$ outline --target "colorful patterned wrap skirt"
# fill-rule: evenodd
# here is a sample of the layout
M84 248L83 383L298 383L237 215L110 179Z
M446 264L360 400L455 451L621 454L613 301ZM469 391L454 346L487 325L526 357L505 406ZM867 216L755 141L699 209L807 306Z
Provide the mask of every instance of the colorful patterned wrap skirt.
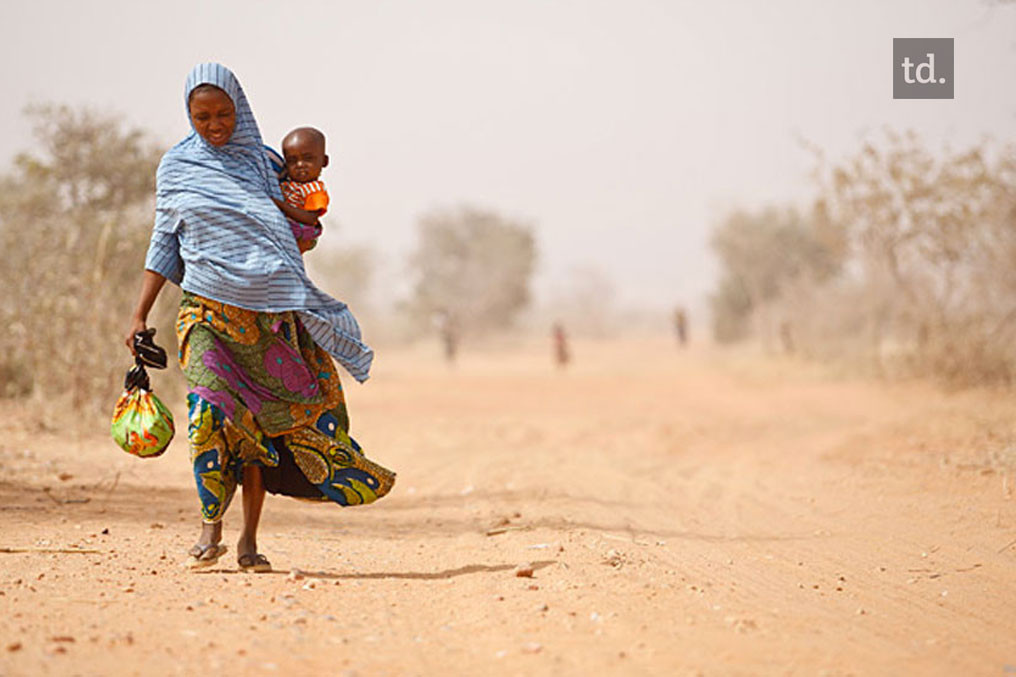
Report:
M341 384L332 358L315 343L293 312L267 313L247 310L184 292L176 327L180 347L179 362L188 382L188 433L195 478L205 522L220 522L242 478L243 465L260 464L267 491L317 501L332 501L344 506L370 503L390 492L396 474L366 458L355 440L348 435L349 423Z

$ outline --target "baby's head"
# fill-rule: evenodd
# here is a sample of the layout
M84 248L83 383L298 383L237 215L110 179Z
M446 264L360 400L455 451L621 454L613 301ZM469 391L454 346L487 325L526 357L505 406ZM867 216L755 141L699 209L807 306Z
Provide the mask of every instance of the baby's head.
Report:
M326 153L325 137L323 133L313 127L300 127L287 134L282 143L282 149L288 175L291 180L303 183L317 180L323 168L328 165L328 157Z

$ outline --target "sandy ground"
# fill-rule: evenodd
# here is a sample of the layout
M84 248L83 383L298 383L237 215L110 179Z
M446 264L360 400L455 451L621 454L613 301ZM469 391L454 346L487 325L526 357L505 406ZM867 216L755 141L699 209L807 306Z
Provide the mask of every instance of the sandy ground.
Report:
M354 432L370 455L400 472L394 493L374 506L344 509L269 496L259 544L277 568L271 575L240 574L234 564L239 504L226 519L227 556L209 573L187 573L178 564L199 530L184 434L160 460L132 459L111 444L102 429L79 437L30 422L10 404L0 411L0 675L287 673L355 675L804 674L1016 675L1016 427L1013 396L977 390L948 394L922 383L891 385L829 377L802 365L699 350L680 353L670 342L577 343L577 361L565 373L551 368L546 344L467 355L454 371L442 367L435 346L382 353L370 384L348 387ZM532 564L532 578L515 575L522 562Z

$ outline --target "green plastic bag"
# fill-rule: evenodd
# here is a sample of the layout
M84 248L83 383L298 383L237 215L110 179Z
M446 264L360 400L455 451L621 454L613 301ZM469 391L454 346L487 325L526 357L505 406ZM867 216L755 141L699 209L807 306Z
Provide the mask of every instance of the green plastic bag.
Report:
M163 453L174 436L175 428L172 413L150 389L143 365L137 365L128 374L126 388L116 403L111 424L111 434L115 442L125 451L133 455L145 458L157 457Z

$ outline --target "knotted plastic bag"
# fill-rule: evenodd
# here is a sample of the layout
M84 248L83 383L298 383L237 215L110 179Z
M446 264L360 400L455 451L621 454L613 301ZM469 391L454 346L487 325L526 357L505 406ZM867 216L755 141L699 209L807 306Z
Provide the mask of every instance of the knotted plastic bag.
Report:
M152 341L153 329L136 335L134 341L136 355L135 364L127 373L123 391L115 406L111 424L111 434L115 442L128 453L144 458L156 457L163 453L174 436L175 428L172 413L151 390L150 381L145 364L158 368L164 368L166 364L165 352Z

